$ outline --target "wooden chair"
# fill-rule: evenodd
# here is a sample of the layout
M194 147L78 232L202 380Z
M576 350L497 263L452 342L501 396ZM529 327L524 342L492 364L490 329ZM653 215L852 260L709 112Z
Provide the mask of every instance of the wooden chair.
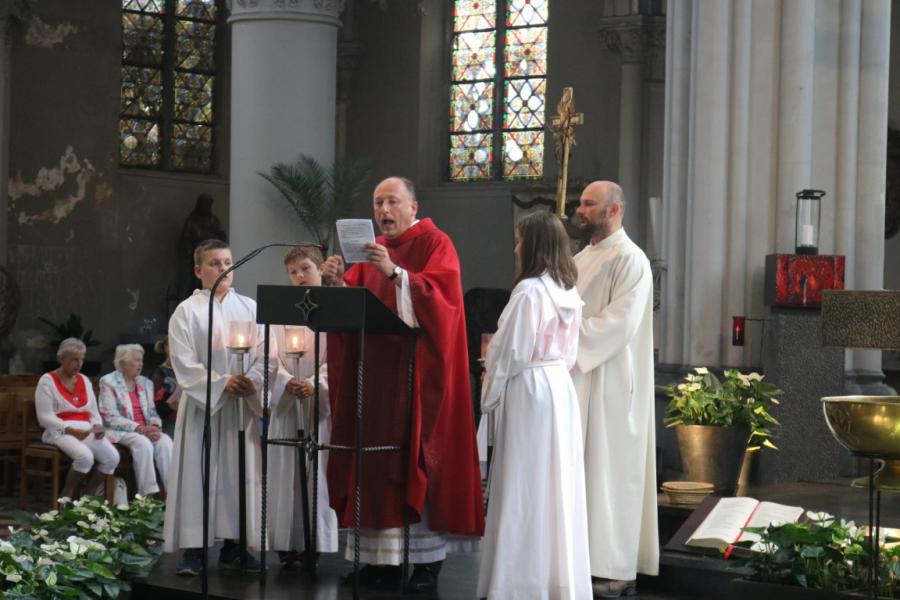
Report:
M27 496L29 478L49 479L51 494L51 505L54 510L58 508L61 478L67 473L72 460L56 446L41 442L43 430L37 422L33 398L22 403L23 421L21 437L24 441L21 454L20 506L24 507ZM136 486L131 453L127 447L117 444L116 448L120 454L120 461L113 475L124 478L128 487L128 497L133 498ZM106 479L105 495L108 503L113 504L115 488L113 478Z
M29 386L34 387L36 386L41 376L40 374L0 374L0 391L5 391L5 388L14 387L25 387Z
M54 511L59 508L60 476L66 472L72 461L63 451L51 444L45 444L40 440L44 430L37 421L37 417L34 411L34 396L26 400L23 407L22 432L22 463L19 484L19 506L24 507L28 494L28 481L35 478L49 480L50 486L50 504Z
M5 487L5 496L11 496L13 492L13 474L10 467L18 468L21 461L22 437L22 403L18 395L10 392L0 392L0 460L3 464L2 469L3 480Z

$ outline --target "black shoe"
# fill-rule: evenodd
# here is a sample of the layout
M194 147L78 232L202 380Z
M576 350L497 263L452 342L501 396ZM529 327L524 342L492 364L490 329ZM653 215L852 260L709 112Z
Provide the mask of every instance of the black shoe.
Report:
M295 549L290 551L278 551L279 560L283 570L288 571L296 571L298 568L300 560L300 555Z
M359 580L360 586L365 587L379 589L386 589L399 588L401 577L401 568L398 566L382 565L366 565L360 568L359 575ZM354 579L354 572L350 571L344 578L344 583L348 585L353 585Z
M416 564L407 586L408 591L412 593L423 593L434 592L437 588L438 578L442 565L442 560L434 563L420 564Z

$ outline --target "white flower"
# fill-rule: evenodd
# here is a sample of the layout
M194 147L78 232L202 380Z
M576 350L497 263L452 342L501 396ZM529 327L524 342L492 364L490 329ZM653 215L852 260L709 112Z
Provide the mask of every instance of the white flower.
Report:
M11 554L15 552L15 547L9 542L4 540L0 540L0 552L4 553Z
M758 373L754 372L752 372L747 376L750 381L762 381L764 377Z
M705 375L709 373L708 369L705 367L695 367L695 372L700 375Z
M826 527L831 525L834 521L835 517L833 515L823 512L819 512L807 511L806 516L808 520L822 527Z
M37 565L40 566L48 566L53 564L53 561L46 557L42 557L38 560Z
M688 391L694 392L695 391L699 391L702 387L700 383L690 383L692 384L688 384Z
M41 544L40 549L45 553L51 555L56 554L60 548L59 544L56 542L48 544Z
M91 526L86 522L81 520L76 522L76 525L81 528L88 528Z
M688 385L689 384L680 383L682 384L678 384L676 388L678 391L683 392L687 391Z
M745 386L749 386L751 381L749 377L748 376L741 373L737 373L739 379Z
M22 579L21 575L20 575L16 573L11 573L6 576L6 580L11 582L16 583L20 582Z

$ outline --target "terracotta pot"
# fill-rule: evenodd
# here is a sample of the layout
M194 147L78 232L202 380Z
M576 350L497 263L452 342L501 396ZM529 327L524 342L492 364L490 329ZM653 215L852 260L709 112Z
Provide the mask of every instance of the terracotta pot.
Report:
M679 425L675 427L681 455L682 465L685 480L712 483L716 493L732 495L737 487L744 455L750 435L750 427L734 427L691 425Z

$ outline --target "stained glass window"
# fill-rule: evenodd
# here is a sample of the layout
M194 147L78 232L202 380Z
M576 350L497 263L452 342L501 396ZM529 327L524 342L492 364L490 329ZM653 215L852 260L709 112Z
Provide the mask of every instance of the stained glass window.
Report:
M533 179L542 177L543 172L547 53L548 0L453 0L453 33L451 53L449 177L453 181Z
M222 13L217 0L122 0L122 74L119 131L120 165L197 172L211 172L213 168L217 52L216 47L217 26Z

